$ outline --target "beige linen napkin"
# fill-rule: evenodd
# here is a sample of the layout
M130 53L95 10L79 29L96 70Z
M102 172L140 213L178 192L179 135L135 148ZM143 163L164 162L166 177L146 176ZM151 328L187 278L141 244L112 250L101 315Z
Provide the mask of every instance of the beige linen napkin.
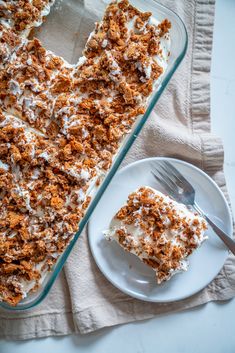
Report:
M235 296L235 261L233 256L229 257L219 275L203 290L192 297L178 302L156 304L139 301L127 296L110 284L99 271L89 251L86 231L78 241L63 270L47 298L37 307L32 310L16 313L0 311L0 337L11 339L24 339L54 335L63 335L75 332L87 333L104 327L152 317L158 314L188 309L213 300L225 300ZM186 57L175 75L144 128L125 160L125 164L141 158L164 155L179 158L195 164L211 175L227 196L223 171L223 149L220 140L210 133L210 127L209 110L210 106L209 93L209 78L213 28L214 0L193 0L189 1L179 0L162 0L161 2L173 9L181 16L186 25L189 36L189 45Z

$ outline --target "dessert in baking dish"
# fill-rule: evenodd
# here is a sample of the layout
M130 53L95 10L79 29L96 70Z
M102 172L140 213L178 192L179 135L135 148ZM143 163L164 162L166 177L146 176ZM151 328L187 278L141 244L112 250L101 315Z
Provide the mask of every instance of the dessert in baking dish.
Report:
M137 256L143 262L154 270L156 274L156 279L159 284L169 279L178 272L186 271L188 267L188 256L196 250L206 238L205 231L207 228L205 220L199 215L188 210L186 206L178 203L160 192L150 187L143 186L128 196L127 202L116 214L112 220L109 228L105 233L106 238L110 240L114 240L125 250Z
M76 65L71 65L45 48L37 39L30 40L25 36L32 27L40 24L44 16L49 10L52 1L2 1L0 8L0 139L0 299L15 305L32 290L36 290L51 267L73 237L91 199L91 193L110 167L114 157L135 122L145 111L149 97L160 82L167 65L170 41L169 34L170 24L167 19L160 23L151 18L151 13L140 12L125 0L112 2L107 8L102 21L97 23L86 44L83 55ZM22 11L15 11L19 5Z

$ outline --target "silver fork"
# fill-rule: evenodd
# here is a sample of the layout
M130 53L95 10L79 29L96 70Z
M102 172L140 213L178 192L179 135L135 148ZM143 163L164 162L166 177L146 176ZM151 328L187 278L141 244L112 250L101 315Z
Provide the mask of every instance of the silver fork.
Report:
M193 208L202 216L203 216L214 231L226 245L231 252L235 255L235 242L221 229L207 216L195 201L195 190L193 187L186 179L170 162L166 161L162 161L158 164L158 168L152 165L152 170L151 172L155 178L164 188L169 195L178 202L182 203Z

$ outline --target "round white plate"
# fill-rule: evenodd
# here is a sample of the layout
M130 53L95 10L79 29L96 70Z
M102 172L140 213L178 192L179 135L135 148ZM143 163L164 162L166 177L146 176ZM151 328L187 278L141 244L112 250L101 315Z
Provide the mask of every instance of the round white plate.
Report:
M207 232L209 239L203 243L201 247L192 254L189 258L189 268L187 272L180 273L173 276L171 280L159 285L155 282L155 274L153 270L139 260L136 256L125 251L115 241L109 242L104 238L103 231L107 229L112 218L118 210L126 201L129 193L141 186L150 186L164 192L164 189L159 185L150 172L151 168L151 163L156 163L160 160L168 160L176 166L179 170L192 184L196 191L196 200L203 210L207 213L230 235L232 234L232 220L226 200L218 187L210 177L199 169L185 162L179 160L167 158L148 158L131 164L117 172L111 183L106 190L95 210L89 222L88 230L90 247L94 258L99 268L110 282L122 291L129 295L142 300L156 302L168 302L182 299L192 295L204 288L218 273L222 267L228 254L227 250L222 242L210 228Z

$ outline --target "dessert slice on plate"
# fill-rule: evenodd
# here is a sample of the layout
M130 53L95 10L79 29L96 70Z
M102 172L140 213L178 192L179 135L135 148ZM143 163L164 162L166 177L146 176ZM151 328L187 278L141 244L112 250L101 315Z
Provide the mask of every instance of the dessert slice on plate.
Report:
M156 190L148 186L144 186L129 195L126 203L116 214L112 220L108 229L105 233L106 238L110 240L114 240L127 251L134 254L142 261L153 269L156 273L156 279L159 284L164 281L168 280L175 274L182 271L186 271L188 267L188 256L201 245L202 242L207 238L204 233L207 228L205 220L197 214L191 211L184 205L180 204Z

